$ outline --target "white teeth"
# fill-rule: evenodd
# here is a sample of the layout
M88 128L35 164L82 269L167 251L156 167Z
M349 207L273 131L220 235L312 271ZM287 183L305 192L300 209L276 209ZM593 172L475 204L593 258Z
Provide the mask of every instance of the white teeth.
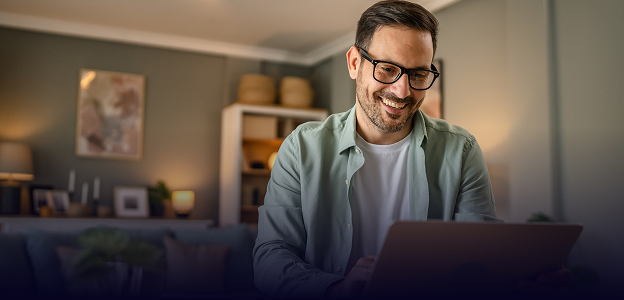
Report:
M403 103L401 104L390 101L386 99L382 99L383 103L394 108L400 109L403 108L406 104L407 103Z

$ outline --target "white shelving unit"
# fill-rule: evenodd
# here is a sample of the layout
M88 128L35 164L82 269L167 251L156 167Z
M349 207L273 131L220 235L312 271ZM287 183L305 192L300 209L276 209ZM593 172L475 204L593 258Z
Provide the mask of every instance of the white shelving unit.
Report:
M241 205L241 198L243 177L248 177L255 181L268 181L270 174L267 170L257 170L253 169L243 171L243 115L250 115L277 117L281 119L294 119L304 121L324 121L328 115L327 110L311 108L307 109L287 107L276 105L256 105L236 103L226 106L222 111L220 178L219 219L219 226L241 223L241 214L257 214L257 205ZM269 146L278 148L281 143L280 138L265 141ZM262 143L263 141L254 140L250 143Z

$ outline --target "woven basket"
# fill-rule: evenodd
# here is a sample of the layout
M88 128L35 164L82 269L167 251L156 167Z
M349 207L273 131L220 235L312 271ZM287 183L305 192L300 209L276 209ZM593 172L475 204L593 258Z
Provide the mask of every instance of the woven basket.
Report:
M311 107L313 100L313 91L310 85L309 80L303 78L291 76L287 76L282 78L280 86L280 103L285 106L302 107Z
M241 76L239 86L237 92L237 101L242 103L253 104L270 104L274 103L276 94L273 78L260 74L246 74Z

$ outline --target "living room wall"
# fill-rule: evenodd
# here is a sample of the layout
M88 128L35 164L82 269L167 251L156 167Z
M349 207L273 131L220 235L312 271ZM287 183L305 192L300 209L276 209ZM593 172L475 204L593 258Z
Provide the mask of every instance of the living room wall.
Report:
M603 289L619 296L623 294L624 270L624 237L624 220L619 213L624 210L624 119L622 115L624 111L624 37L624 1L614 0L555 0L555 4L558 86L560 105L561 151L560 155L562 180L563 215L566 221L583 223L586 227L570 258L571 262L590 266L598 272Z
M562 222L583 223L584 229L568 260L568 266L579 265L590 269L598 275L598 289L607 293L622 293L624 240L620 237L624 228L624 220L617 215L624 209L624 155L624 117L624 92L622 79L624 75L624 35L624 2L616 0L465 0L435 13L440 22L439 48L437 56L443 60L445 117L449 122L464 127L474 134L481 145L492 176L492 184L496 198L497 214L508 222L524 222L533 212L544 211Z
M60 189L67 189L70 169L76 169L76 192L78 200L82 182L89 182L92 191L93 179L99 176L101 180L101 204L112 204L114 186L143 186L155 184L161 178L174 190L193 190L196 195L196 208L191 217L218 220L218 196L221 112L222 107L236 100L236 90L238 75L251 72L268 74L277 78L288 75L308 77L314 72L312 68L170 50L26 31L0 27L0 117L0 141L24 142L32 147L36 179L32 183L51 184ZM74 153L77 109L78 73L80 68L87 68L141 74L146 78L145 94L144 143L143 160L131 161L77 157ZM322 84L315 88L324 89Z

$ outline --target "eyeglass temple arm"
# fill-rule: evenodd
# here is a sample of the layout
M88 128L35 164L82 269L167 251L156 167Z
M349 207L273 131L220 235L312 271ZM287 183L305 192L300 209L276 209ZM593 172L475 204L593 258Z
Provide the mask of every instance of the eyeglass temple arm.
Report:
M431 64L431 71L435 72L438 76L439 75L439 71L437 69L434 64Z

